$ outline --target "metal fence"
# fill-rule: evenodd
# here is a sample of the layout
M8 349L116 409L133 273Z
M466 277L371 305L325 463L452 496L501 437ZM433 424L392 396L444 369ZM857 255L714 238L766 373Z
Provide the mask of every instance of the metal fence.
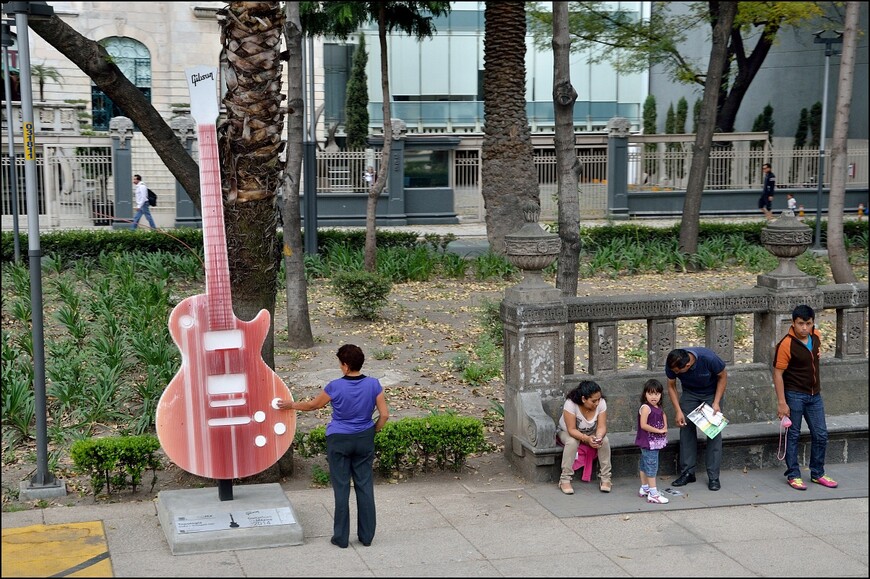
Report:
M102 224L114 214L111 146L82 140L82 142L42 145L37 152L37 194L39 210L47 228L80 226L88 223ZM818 149L761 148L744 138L727 146L717 145L711 153L705 189L760 190L763 163L771 162L778 188L816 188L819 158ZM630 190L660 191L685 190L692 159L692 145L687 142L640 142L640 135L637 142L629 140L628 177ZM380 151L317 151L317 194L357 192L364 194L368 188L364 176L367 166L377 171L381 165ZM452 154L451 186L454 192L454 211L463 221L484 221L485 211L481 190L481 152L479 141L465 140ZM578 145L576 152L582 168L577 192L581 214L590 218L604 218L607 214L607 155L606 140L594 144ZM556 220L558 207L558 179L555 152L551 145L535 145L534 161L538 178L542 220ZM847 188L868 187L868 147L850 148L848 152ZM0 169L0 198L4 227L11 223L12 205L9 158L3 154ZM22 220L27 213L23 157L16 158L18 212ZM827 188L830 183L832 157L827 155L825 170Z

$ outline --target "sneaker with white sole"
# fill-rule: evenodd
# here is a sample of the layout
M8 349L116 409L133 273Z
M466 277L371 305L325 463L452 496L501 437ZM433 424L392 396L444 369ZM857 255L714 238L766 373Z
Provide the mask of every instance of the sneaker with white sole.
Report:
M667 504L670 500L660 494L653 495L648 493L647 498L647 502L657 504Z
M647 488L646 490L642 487L641 486L638 492L638 496L643 498L648 496L649 495L649 491Z

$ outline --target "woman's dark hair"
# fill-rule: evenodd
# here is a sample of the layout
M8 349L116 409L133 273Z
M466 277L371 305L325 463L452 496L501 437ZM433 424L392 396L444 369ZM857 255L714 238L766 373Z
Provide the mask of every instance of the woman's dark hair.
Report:
M589 399L594 393L598 393L602 391L600 385L593 381L589 380L583 380L573 389L567 393L566 398L578 405L581 405L583 398ZM602 400L604 397L602 394Z
M362 349L355 345L351 344L345 344L338 349L337 356L340 362L347 364L349 370L355 372L360 370L364 363L365 357Z
M664 387L660 381L656 379L648 379L644 384L640 399L641 404L647 404L646 394L650 392L656 393L663 394L664 390ZM664 399L663 397L660 402L660 406L663 403Z

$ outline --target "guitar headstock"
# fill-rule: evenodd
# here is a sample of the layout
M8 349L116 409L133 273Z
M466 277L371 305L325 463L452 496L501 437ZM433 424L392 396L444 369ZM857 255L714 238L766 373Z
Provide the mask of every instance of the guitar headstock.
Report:
M191 115L198 124L215 124L219 111L217 96L217 84L218 70L214 67L201 65L185 69L191 102Z

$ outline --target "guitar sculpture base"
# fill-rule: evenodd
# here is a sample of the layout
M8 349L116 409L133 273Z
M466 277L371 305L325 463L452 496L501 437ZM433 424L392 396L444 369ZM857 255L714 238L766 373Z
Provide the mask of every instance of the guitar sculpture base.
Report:
M298 517L289 500L278 483L240 485L234 486L234 499L230 501L220 501L216 487L158 492L157 505L158 517L171 551L174 555L299 545L303 544L304 533Z

